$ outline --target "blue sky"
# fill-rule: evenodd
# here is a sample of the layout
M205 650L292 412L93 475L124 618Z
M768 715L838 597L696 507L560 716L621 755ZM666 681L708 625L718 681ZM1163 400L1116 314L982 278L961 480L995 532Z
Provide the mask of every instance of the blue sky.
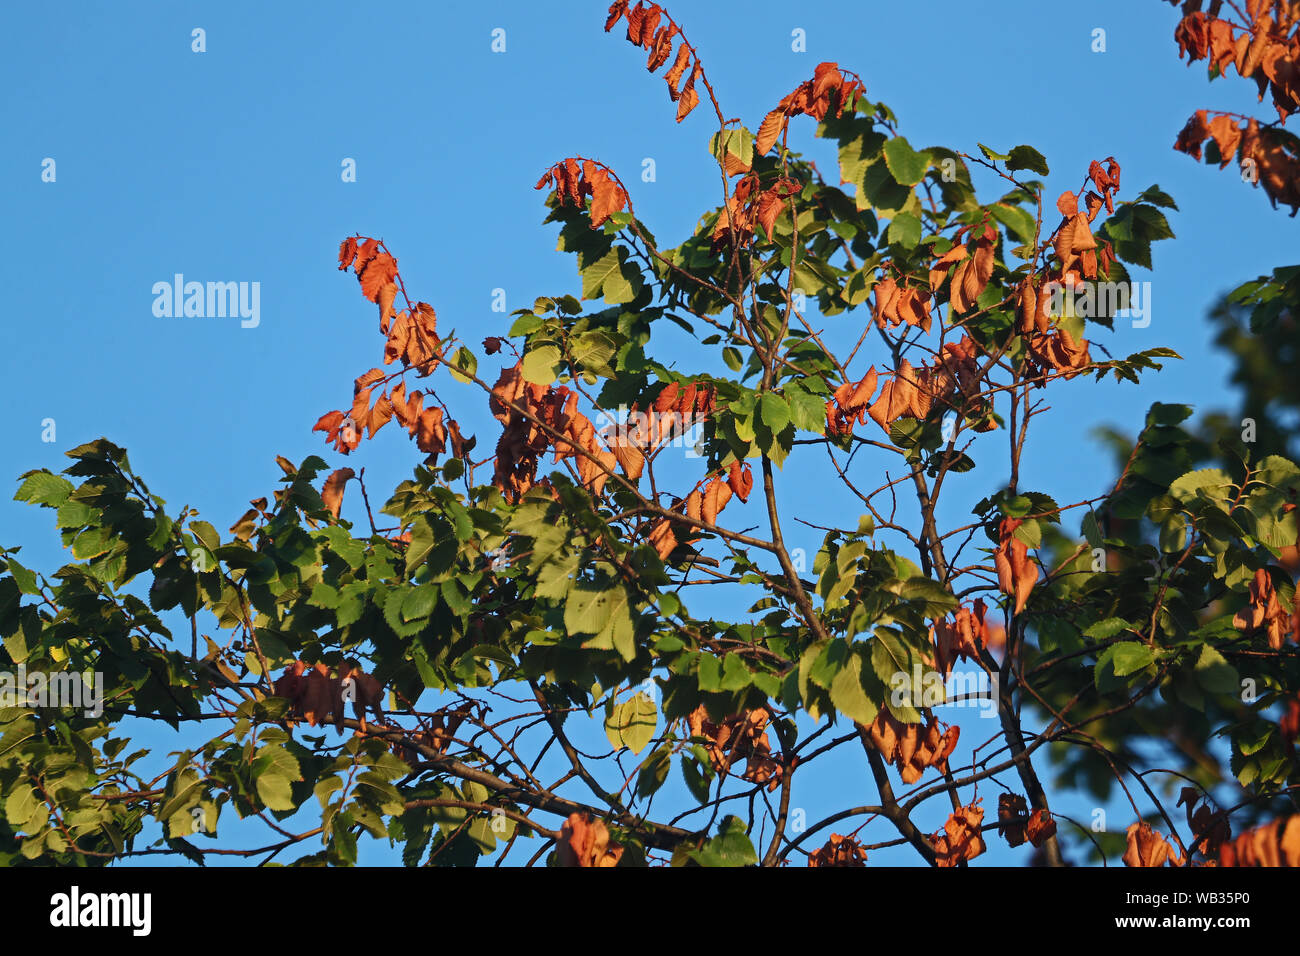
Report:
M491 310L493 289L503 288L512 311L539 295L578 292L573 261L557 251L535 181L551 162L578 153L606 161L629 182L638 216L670 247L718 200L707 108L678 125L662 79L620 35L602 33L605 3L85 3L68 6L9 5L0 34L5 149L0 154L5 342L0 367L11 403L0 474L67 465L62 451L102 434L129 449L134 467L175 510L188 502L222 531L281 475L273 456L322 454L334 468L343 464L309 428L321 414L350 401L352 379L381 356L373 309L333 266L338 240L355 232L382 237L398 257L410 292L436 305L440 330L454 328L471 344L508 329L508 317ZM686 1L668 6L701 54L725 112L750 126L825 59L859 72L871 98L889 103L913 145L1035 145L1049 160L1048 197L1080 184L1090 160L1114 155L1124 167L1121 200L1156 182L1181 205L1170 219L1178 239L1156 245L1152 280L1152 324L1099 338L1116 356L1166 344L1185 356L1140 386L1065 384L1032 438L1021 485L1071 502L1098 493L1110 473L1109 457L1088 434L1099 423L1134 432L1151 401L1184 402L1206 409L1231 405L1225 357L1210 352L1206 308L1219 294L1287 259L1294 247L1294 224L1229 172L1206 167L1170 149L1186 116L1201 106L1270 115L1244 83L1206 83L1203 68L1179 62L1172 36L1178 13L1166 3L1105 0L1084 5L1023 0L992 3L779 3L760 0L739 6ZM157 318L152 287L179 272L191 280L260 282L260 324L242 329L238 319ZM26 563L49 573L65 560L47 512L14 502L0 494L0 542L23 545ZM389 428L346 463L365 466L370 489L391 489L419 459L414 447ZM958 522L998 478L990 471L962 488L945 517ZM783 477L782 502L805 508L814 475L792 464ZM799 119L791 133L826 172L834 169L834 153ZM491 445L488 413L473 390L448 388L472 404L460 419ZM830 794L848 789L872 795L863 767L823 780ZM844 524L843 502L827 498L799 515ZM816 553L821 532L793 530L791 545ZM691 362L683 337L664 336L665 353ZM206 53L191 52L192 29L206 30ZM656 160L656 182L638 177L644 157ZM357 182L340 180L343 159L356 160ZM506 52L492 53L492 29L505 29ZM806 31L807 52L791 51L793 29ZM56 161L56 182L41 181L44 159ZM1092 52L1094 29L1105 30L1106 52ZM55 420L56 441L42 442L43 420Z

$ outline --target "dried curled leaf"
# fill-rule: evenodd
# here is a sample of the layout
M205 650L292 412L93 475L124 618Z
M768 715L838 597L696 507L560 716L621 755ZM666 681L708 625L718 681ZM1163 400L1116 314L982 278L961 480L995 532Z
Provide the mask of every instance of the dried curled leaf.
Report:
M864 867L867 859L867 852L853 837L832 833L827 843L809 855L808 867Z
M626 20L628 41L648 51L647 70L653 73L667 62L672 53L674 39L680 35L680 30L663 9L656 4L639 3L630 9L627 0L616 0L609 8L604 31L610 32L621 19ZM682 38L672 65L665 75L672 101L678 103L677 122L681 121L698 103L698 95L694 88L695 81L702 72L702 67L694 49ZM681 79L694 58L694 64L685 87L678 89Z
M1122 858L1127 867L1161 867L1169 861L1181 866L1181 857L1161 834L1144 821L1129 825L1126 831L1127 848Z
M605 165L595 161L578 157L569 157L552 166L535 185L536 190L553 184L560 202L583 206L586 198L591 197L590 218L592 228L600 228L613 214L628 209L628 195L614 173Z
M615 867L623 854L623 847L611 842L608 830L603 821L593 819L589 813L572 813L567 819L561 829L556 845L556 860L561 867Z
M1027 544L1015 536L1015 531L1022 523L1021 519L1003 518L999 525L999 542L994 555L1000 591L1014 598L1014 613L1019 614L1023 609L1030 593L1037 582L1038 576L1037 566L1029 556Z
M945 823L943 831L932 836L935 853L935 866L940 867L954 867L964 861L968 861L984 852L986 848L981 832L984 810L974 804L954 810Z
M331 473L325 481L321 494L322 499L326 507L334 517L338 519L341 507L346 482L356 477L352 468L341 468Z

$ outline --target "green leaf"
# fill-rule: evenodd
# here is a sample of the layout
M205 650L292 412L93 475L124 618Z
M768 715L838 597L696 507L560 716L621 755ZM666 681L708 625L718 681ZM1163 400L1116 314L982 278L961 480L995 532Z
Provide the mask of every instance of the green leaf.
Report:
M1026 169L1044 176L1049 175L1049 169L1045 158L1035 149L1026 145L1021 145L1013 148L1006 159L1006 168L1011 171Z
M753 846L746 833L743 821L735 815L729 815L722 822L717 835L711 839L699 850L690 851L687 856L701 866L714 867L730 867L751 866L757 864L758 858Z
M891 222L887 234L887 241L892 244L897 244L909 249L915 248L920 241L922 233L922 223L918 217L910 213L901 212Z
M690 754L683 753L680 765L683 777L690 792L701 805L707 804L710 799L710 780L702 768L707 767L707 756L701 753L695 760ZM693 751L702 751L701 747L695 746Z
M609 362L618 350L617 343L606 332L599 330L591 330L575 337L572 344L572 352L575 363L596 373L612 377L614 371L609 368Z
M615 750L626 748L637 754L648 744L653 737L657 722L657 709L652 698L644 692L639 692L615 707L605 723L606 735Z
M915 152L905 138L897 136L890 139L884 144L883 151L886 164L892 176L899 184L909 187L917 186L923 179L930 164L930 158L928 152Z
M640 284L640 275L633 266L625 269L627 252L623 247L613 247L597 261L582 269L583 299L593 299L600 295L610 304L620 304L630 302L635 298Z
M456 380L466 383L470 383L477 371L478 364L476 356L465 346L460 346L452 356L448 364L450 373Z
M595 637L583 643L585 647L617 650L624 659L629 661L635 659L634 626L628 591L621 584L612 583L602 587L584 582L573 589L565 606L564 616L565 626L570 634L591 634Z
M1185 474L1173 482L1169 488L1169 493L1183 502L1191 502L1203 497L1216 502L1227 502L1233 498L1235 486L1230 477L1222 470L1217 468L1196 470Z
M533 347L524 355L521 371L524 380L537 384L550 385L556 380L562 365L562 354L558 345L547 343Z
M1236 669L1215 649L1207 644L1203 646L1201 654L1195 666L1195 675L1197 683L1208 692L1218 694L1236 694L1240 687L1240 678Z
M906 680L907 686L912 686L916 661L913 651L896 634L885 628L878 628L871 643L871 659L873 671L885 686L892 690L896 685L897 675L902 675ZM894 703L892 691L886 695L887 707L895 718L905 723L921 723L922 717L916 708L906 703Z
M1136 201L1149 203L1167 208L1178 210L1178 206L1172 197L1166 193L1157 185L1153 185L1145 190L1137 197Z
M1029 212L1021 207L1003 203L997 203L988 208L996 220L1002 224L1014 238L1024 243L1032 242L1035 234L1036 221L1034 216Z
M295 807L292 797L291 783L288 779L276 773L267 772L258 776L256 780L256 786L259 797L268 809L275 811L292 811Z
M838 711L858 723L869 724L876 719L878 708L868 694L863 682L863 651L861 647L854 647L847 660L832 681L829 690L832 703Z
M729 153L734 156L746 167L752 166L753 158L753 137L747 129L740 127L727 130L721 133L715 133L710 139L710 151L720 164L725 165L725 155Z
M759 405L760 417L763 424L767 426L773 435L778 435L790 421L791 415L791 410L789 405L783 397L773 392L769 391L762 393Z
M1154 661L1154 650L1148 645L1134 641L1125 641L1112 646L1108 651L1111 656L1116 676L1126 676L1143 669Z
M638 796L648 797L654 794L663 784L666 780L671 767L672 749L666 744L658 749L648 757L639 773L636 788Z
M14 500L23 501L44 506L57 507L63 504L74 489L74 485L67 480L48 471L35 471L25 477L14 496Z
M1095 641L1104 641L1130 627L1129 623L1121 618L1108 618L1087 628L1083 631L1083 635Z

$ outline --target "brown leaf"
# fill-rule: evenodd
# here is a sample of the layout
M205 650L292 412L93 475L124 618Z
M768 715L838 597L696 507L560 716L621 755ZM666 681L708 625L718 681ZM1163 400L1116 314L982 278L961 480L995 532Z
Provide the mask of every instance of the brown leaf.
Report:
M393 283L397 275L397 260L387 252L382 252L369 259L364 268L359 272L358 277L363 295L373 302L379 302L380 292Z
M1042 846L1047 840L1056 834L1056 822L1046 811L1040 808L1033 811L1026 825L1026 835L1033 846L1037 848Z
M867 852L852 837L832 833L828 841L823 847L809 855L808 867L863 867L867 858Z
M778 108L769 112L764 118L758 129L755 142L756 155L766 155L779 139L786 126L788 119L783 110Z
M1224 168L1235 161L1237 150L1242 138L1242 131L1236 119L1227 115L1219 115L1209 122L1209 135L1215 141L1221 157L1220 168Z
M1159 867L1175 857L1173 849L1160 833L1153 830L1148 823L1143 821L1129 825L1126 831L1127 848L1122 858L1127 867Z
M1015 530L1022 524L1022 519L1002 518L999 527L999 543L994 555L1000 591L1015 598L1014 613L1018 614L1022 611L1030 593L1037 581L1038 573L1037 567L1029 557L1027 544L1014 536Z
M719 477L715 477L704 489L702 508L701 512L703 520L711 525L716 524L717 517L731 497L733 493L728 484Z
M337 521L339 516L346 482L356 477L353 469L345 467L332 472L325 481L321 494L322 499L326 507Z
M1025 797L1018 794L1004 793L999 796L998 809L998 834L1006 839L1009 846L1013 848L1021 845L1026 841L1027 807Z
M747 502L753 483L751 470L749 465L736 459L729 467L728 484L733 492L742 503Z
M949 817L942 833L935 834L932 838L935 851L935 866L940 867L954 867L983 853L986 847L981 834L981 826L984 810L974 804L956 809Z
M689 46L683 41L680 45L674 62L665 75L665 79L668 85L672 101L677 102L681 94L678 88L681 78L689 64L691 51Z
M699 98L695 88L695 81L702 72L701 65L697 59L693 70L685 85L678 100L678 108L675 120L679 123L698 105Z
M340 243L339 256L339 270L345 270L351 266L356 258L358 246L356 237L349 237Z
M561 829L556 845L556 862L563 867L616 867L623 852L623 847L610 842L608 830L603 821L592 819L589 813L573 813L567 819Z

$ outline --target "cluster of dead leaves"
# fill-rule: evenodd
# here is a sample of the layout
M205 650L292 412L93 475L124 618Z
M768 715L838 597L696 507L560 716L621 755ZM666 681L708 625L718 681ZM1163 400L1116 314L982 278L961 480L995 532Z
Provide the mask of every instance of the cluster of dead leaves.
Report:
M398 271L397 260L383 246L380 240L358 236L344 239L339 246L339 271L353 267L365 297L380 306L381 322L385 321L392 313L392 307L396 296Z
M690 736L707 739L706 749L713 767L718 774L725 775L736 760L746 759L746 768L741 779L761 784L766 782L768 791L775 790L780 784L784 769L782 763L773 756L766 728L771 718L769 712L762 707L729 717L719 725L709 719L705 706L699 705L687 718Z
M1275 651L1281 649L1285 640L1300 642L1300 589L1297 589L1293 611L1286 611L1279 600L1272 577L1267 568L1260 568L1255 573L1249 588L1249 604L1236 614L1233 620L1234 626L1245 633L1262 631L1266 634L1269 647Z
M954 724L941 731L941 723L931 714L925 724L906 724L896 719L886 708L882 708L873 722L863 728L871 744L881 755L885 761L894 764L905 784L915 783L929 767L946 768L946 761L955 748L960 734L960 728Z
M949 291L951 309L958 314L970 312L991 279L995 263L995 248L999 233L992 223L986 222L979 228L964 227L956 234L952 248L935 262L929 272L930 289L936 293L951 272ZM971 229L970 236L963 240L967 228Z
M1091 364L1089 344L1086 339L1077 340L1066 328L1061 327L1051 334L1035 333L1027 338L1027 358L1035 373L1037 386L1044 386L1048 372L1060 372L1065 379L1072 378L1086 370Z
M1195 787L1188 786L1182 788L1177 806L1185 806L1187 823L1192 835L1191 853L1202 852L1206 858L1212 860L1218 856L1221 846L1231 837L1231 826L1225 811L1212 809L1203 792Z
M865 424L866 417L870 417L889 435L891 423L901 417L908 416L923 421L935 405L958 408L977 395L980 389L979 348L968 335L959 341L944 344L931 363L916 368L903 357L896 372L884 372L885 381L878 397L872 400L881 376L872 366L860 381L841 384L826 403L827 429L831 436L850 433L854 423ZM990 420L987 427L996 427Z
M251 540L252 536L256 529L258 519L265 521L269 520L271 516L268 510L268 500L265 496L250 500L251 508L242 515L229 529L237 539L247 543ZM277 460L288 475L296 474L296 468L286 459L281 456L277 456ZM275 492L277 505L288 489L280 489Z
M1300 21L1300 10L1295 4L1278 0L1247 0L1245 14L1248 24L1238 24L1200 10L1188 12L1174 29L1180 57L1187 56L1189 64L1205 58L1212 75L1226 75L1228 68L1234 67L1242 78L1254 78L1261 102L1266 91L1271 92L1274 106L1283 122L1300 107L1300 32L1293 32Z
M416 390L407 395L404 380L388 391L382 390L371 405L376 387L388 378L381 368L372 368L355 380L352 409L331 411L319 418L312 431L322 431L337 452L347 455L358 447L364 431L370 438L394 417L416 440L420 450L435 457L445 452L449 439L458 458L473 447L474 439L464 440L455 421L445 420L445 408L436 406L424 407L424 394ZM354 267L364 295L380 305L380 328L385 338L384 365L398 361L421 377L431 374L441 361L443 345L436 332L437 318L434 308L420 301L397 313L393 307L399 277L396 259L375 239L356 236L345 239L340 246L339 269Z
M1271 128L1261 126L1255 118L1249 118L1243 128L1238 117L1232 114L1217 113L1210 119L1210 111L1198 109L1179 133L1174 148L1200 160L1204 143L1212 139L1217 145L1223 169L1239 155L1244 168L1253 168L1252 179L1264 188L1275 209L1279 204L1291 206L1293 216L1300 207L1300 160L1289 140Z
M591 197L590 219L593 228L599 228L613 213L623 211L628 205L628 194L609 168L598 162L578 157L570 157L556 164L548 170L536 184L535 189L540 189L553 183L561 203L570 201L579 207L583 207L585 197Z
M852 432L855 419L858 424L864 424L878 383L878 373L873 365L858 382L846 382L837 387L832 396L826 403L827 431L832 436L844 435Z
M556 845L557 865L564 867L616 867L625 849L618 844L611 842L608 830L604 822L594 818L588 813L571 813L562 826Z
M928 333L931 326L931 294L929 290L912 288L900 285L893 276L888 276L874 286L873 317L878 329L894 328L904 323L910 327L920 326L924 333Z
M901 417L909 416L918 420L925 420L933 403L933 396L924 388L920 375L907 359L903 357L896 372L886 373L887 379L881 389L879 397L865 411L888 435L892 422Z
M733 239L741 247L749 245L753 238L756 225L762 228L770 241L777 218L785 208L787 199L799 192L802 187L798 181L784 177L777 179L767 190L760 190L759 176L751 173L737 182L734 190L727 198L724 210L718 214L711 236L711 253L730 246ZM744 169L733 166L731 153L727 153L729 175Z
M556 427L556 417L563 414L563 404L568 396L560 397L551 387L526 381L522 375L522 359L512 367L503 369L489 397L490 411L505 426L496 446L494 484L510 497L517 499L534 486L540 457L551 447L551 436L534 418ZM519 405L528 413L519 410Z
M943 831L937 832L931 837L935 852L935 865L942 868L958 866L962 862L971 860L985 851L986 847L981 831L984 810L973 803L953 811L945 823Z
M505 427L496 447L494 485L516 500L537 483L536 474L541 455L554 446L555 462L576 457L576 466L584 486L598 496L616 462L615 455L599 443L593 423L577 409L578 394L566 388L528 382L522 376L522 359L512 367L503 369L489 397L489 408L493 415Z
M609 32L622 19L626 20L628 41L648 51L647 70L653 73L673 58L672 64L665 75L671 100L678 104L676 120L680 122L698 105L699 97L694 85L702 73L702 67L697 54L681 35L681 31L661 7L656 4L647 5L641 2L629 9L628 0L614 0L609 9L604 31ZM674 58L672 51L675 39L681 36L681 43ZM680 82L689 68L691 72L683 87Z
M1046 840L1055 835L1057 829L1055 821L1048 812L1040 808L1030 813L1024 796L1012 793L1005 793L999 796L998 809L998 832L1007 842L1010 847L1017 847L1028 841L1036 848L1040 848Z
M1058 198L1057 207L1064 219L1054 234L1053 247L1058 263L1054 279L1069 287L1077 286L1083 279L1097 279L1099 263L1103 273L1108 273L1114 257L1108 244L1099 244L1093 234L1092 225L1103 206L1113 213L1113 193L1118 190L1121 170L1118 163L1108 156L1106 168L1095 160L1090 163L1089 178L1101 193L1089 190L1084 198L1085 209L1079 210L1079 195L1067 190Z
M970 608L960 606L955 613L953 622L942 620L934 622L932 629L935 642L936 669L947 679L957 659L978 660L981 649L987 646L988 628L985 622L986 607L983 599L977 599Z
M1051 301L1051 292L1045 285L1035 282L1032 277L1025 277L1018 287L1018 332L1028 337L1047 334L1051 326L1051 318L1048 312L1048 307Z
M333 720L336 730L342 732L345 701L351 700L354 714L364 732L366 726L365 715L368 708L382 721L383 688L379 681L363 672L355 661L347 660L334 672L324 663L317 663L309 668L305 662L296 659L273 684L273 695L290 701L289 718L304 718L312 728Z
M833 833L826 844L809 855L808 867L864 867L868 852L852 837Z
M393 310L400 277L396 260L377 239L355 236L341 241L339 255L339 270L354 267L364 296L380 305L380 331L386 336L384 365L398 360L421 376L431 374L441 359L441 344L436 332L436 312L429 303L418 302L399 312Z
M735 460L730 465L725 479L719 473L690 492L685 499L676 501L670 510L710 526L716 525L717 517L734 495L743 503L747 501L753 485L752 471L748 463ZM655 548L661 559L666 561L678 547L698 539L698 527L661 516L651 527L647 539Z
M1224 842L1218 852L1218 865L1222 867L1300 867L1300 814L1293 814L1245 831L1233 840Z
M1293 2L1249 0L1244 9L1233 7L1247 22L1240 24L1218 17L1219 8L1186 11L1175 32L1181 57L1187 55L1189 63L1206 58L1212 75L1223 75L1234 67L1242 78L1254 78L1261 102L1268 90L1282 123L1300 108L1300 11ZM1174 148L1201 160L1203 144L1211 138L1218 147L1221 169L1239 156L1244 168L1253 164L1253 181L1263 186L1273 206L1289 205L1294 216L1300 209L1300 158L1287 138L1271 127L1261 127L1256 118L1247 118L1244 129L1237 115L1216 111L1198 110L1178 134Z
M1183 866L1184 856L1174 848L1159 831L1154 830L1146 821L1140 821L1129 826L1126 831L1127 848L1121 859L1127 867L1160 867L1168 863L1178 866Z
M1204 803L1197 807L1201 794L1196 788L1184 787L1178 805L1186 804L1188 823L1195 839L1192 850L1201 849L1212 865L1227 867L1300 867L1300 815L1290 815L1250 829L1231 840L1230 826L1224 811L1213 811ZM1129 826L1126 832L1128 846L1122 860L1129 867L1159 867L1168 863L1181 867L1186 859L1161 834L1144 821Z
M336 410L323 415L313 427L313 431L325 431L327 442L333 443L336 451L347 455L359 445L363 429L371 439L385 424L394 419L414 437L420 450L435 458L446 451L450 439L454 457L461 457L475 446L476 438L465 439L455 421L447 417L445 408L440 405L424 406L426 394L417 389L407 394L405 381L401 381L389 391L383 389L371 405L375 387L387 378L380 368L372 368L354 380L354 397L351 409L347 412Z
M716 389L711 384L691 382L684 385L671 381L658 394L646 412L639 411L639 402L633 404L626 423L608 426L602 434L628 478L635 483L642 474L646 460L659 445L686 432L698 424L702 424L716 408Z
M424 728L409 735L407 739L400 739L394 742L392 749L395 754L413 766L423 761L425 756L414 746L422 746L432 750L440 755L445 754L454 737L456 731L464 720L468 718L476 705L470 701L435 714Z
M1028 545L1014 535L1016 530L1022 523L1022 519L1002 518L999 525L999 540L994 556L1000 591L1014 599L1014 613L1018 615L1022 611L1029 596L1038 579L1038 568L1028 554Z
M770 111L761 123L756 137L755 148L759 155L765 155L784 134L791 117L806 114L821 122L830 110L833 93L836 99L836 118L847 108L851 108L859 95L865 94L865 87L856 74L840 70L835 62L822 62L816 67L813 78L804 82L781 100L777 107Z

